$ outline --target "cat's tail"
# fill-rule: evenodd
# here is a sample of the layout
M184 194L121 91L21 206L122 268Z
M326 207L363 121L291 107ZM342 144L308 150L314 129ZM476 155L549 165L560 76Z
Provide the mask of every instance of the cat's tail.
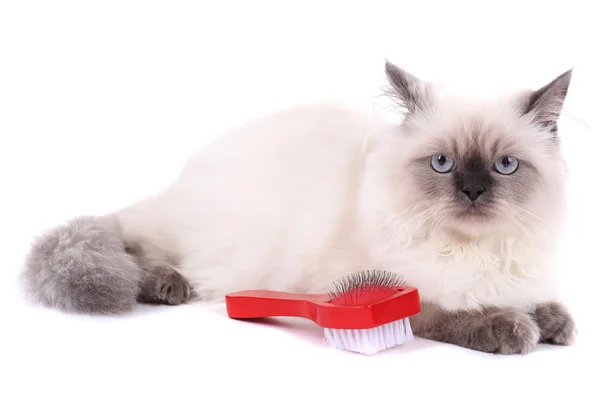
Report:
M52 229L36 238L26 259L25 270L21 276L24 289L29 297L36 302L65 311L92 314L119 314L130 310L135 304L140 290L141 270L131 255L127 253L119 224L111 215L101 217L79 217Z

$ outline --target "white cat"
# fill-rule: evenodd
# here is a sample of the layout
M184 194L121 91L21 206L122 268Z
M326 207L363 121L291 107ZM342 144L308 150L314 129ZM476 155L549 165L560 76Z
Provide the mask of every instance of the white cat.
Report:
M78 218L39 237L34 244L23 276L29 294L42 303L68 311L92 313L119 313L129 310L137 302L176 304L191 300L222 300L227 292L249 289L268 289L298 292L319 292L332 281L357 270L378 269L399 273L409 285L418 288L423 303L422 310L412 321L414 334L482 351L508 354L529 352L538 342L571 344L575 332L574 321L556 296L553 249L562 224L564 175L556 124L570 83L570 70L537 91L526 90L489 100L452 97L389 62L384 66L390 85L389 91L404 119L396 125L374 115L323 104L288 109L249 122L230 131L191 158L176 181L159 194L110 215Z

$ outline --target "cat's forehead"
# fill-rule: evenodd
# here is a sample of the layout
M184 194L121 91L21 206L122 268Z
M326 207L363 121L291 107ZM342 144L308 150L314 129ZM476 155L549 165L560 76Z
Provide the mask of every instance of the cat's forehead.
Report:
M494 156L499 152L506 151L517 144L515 138L509 134L509 129L501 124L494 124L488 123L482 118L473 117L467 120L442 130L440 133L440 140L446 149L450 150L453 155L460 158L486 158Z
M457 158L481 158L485 159L492 158L507 152L520 152L524 144L523 136L519 134L523 125L514 109L506 107L493 107L482 105L471 104L459 106L455 105L443 107L431 116L421 121L415 127L423 139L427 142L427 146L430 151L442 151L450 154Z

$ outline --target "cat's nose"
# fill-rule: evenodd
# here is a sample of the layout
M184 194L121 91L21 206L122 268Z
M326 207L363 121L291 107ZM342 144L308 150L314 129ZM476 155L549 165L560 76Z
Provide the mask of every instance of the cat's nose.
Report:
M475 201L478 198L485 192L485 188L483 186L479 185L471 185L463 187L462 191L471 201Z

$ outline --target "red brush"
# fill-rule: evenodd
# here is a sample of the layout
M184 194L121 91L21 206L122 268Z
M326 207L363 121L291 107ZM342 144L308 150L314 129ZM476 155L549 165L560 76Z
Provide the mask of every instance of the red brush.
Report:
M226 305L228 316L234 319L250 319L268 317L299 317L309 319L325 329L325 338L331 347L367 354L372 354L401 344L413 338L409 317L420 312L420 300L417 288L406 287L399 276L383 271L361 271L345 277L327 287L325 294L298 294L267 290L249 290L237 292L226 295Z

